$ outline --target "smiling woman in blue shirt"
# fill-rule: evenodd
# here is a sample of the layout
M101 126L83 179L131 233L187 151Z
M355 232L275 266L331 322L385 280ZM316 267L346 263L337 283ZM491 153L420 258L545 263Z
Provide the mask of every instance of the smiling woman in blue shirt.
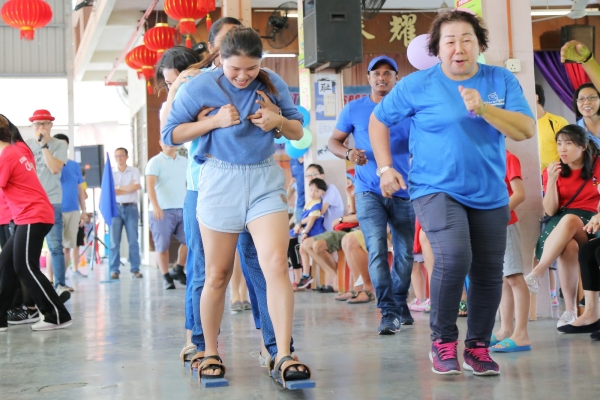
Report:
M500 367L489 356L488 347L501 294L503 261L509 217L508 196L504 182L505 170L505 136L518 141L533 137L536 129L534 118L516 78L504 68L477 64L477 57L488 47L488 33L481 20L468 12L456 10L441 15L433 22L430 31L429 53L440 58L441 63L429 69L416 72L402 79L376 107L371 117L369 129L371 141L378 167L386 171L381 174L380 185L383 195L388 197L406 185L400 173L394 169L388 129L406 117L411 117L409 148L413 157L408 179L409 193L418 219L431 243L435 258L434 268L431 279L431 317L432 341L431 356L434 372L441 374L460 374L457 352L458 329L456 322L463 284L468 273L471 282L468 299L469 316L463 366L477 375L498 375Z
M252 236L266 280L268 308L272 318L278 349L278 354L272 366L285 381L311 378L309 368L291 358L289 347L291 336L293 305L293 293L287 270L288 224L284 171L274 162L274 135L281 134L292 141L302 138L302 117L291 100L288 87L278 75L271 71L259 68L263 51L261 38L252 28L234 27L224 37L220 47L222 67L202 74L186 84L173 102L171 111L162 132L163 141L171 146L200 137L199 146L192 156L201 166L198 184L198 201L197 214L205 250L206 278L200 306L206 347L204 359L198 373L205 379L224 376L225 370L217 351L217 339L223 312L226 287L231 276L236 244L239 234L247 229ZM269 99L281 109L279 115L267 108L259 108L259 90L267 93ZM199 114L209 117L198 120Z

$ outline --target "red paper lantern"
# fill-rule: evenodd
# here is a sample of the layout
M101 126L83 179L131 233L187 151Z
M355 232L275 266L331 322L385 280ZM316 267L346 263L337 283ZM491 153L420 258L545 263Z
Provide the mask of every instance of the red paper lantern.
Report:
M139 79L143 78L142 69L133 59L133 50L130 50L125 57L125 62L128 67L132 69L136 70L138 78Z
M157 61L157 53L149 49L143 44L136 47L131 51L131 61L133 65L137 65L142 70L142 74L145 78L147 82L148 93L151 94L153 93L151 83L150 81L154 75L154 66Z
M51 20L53 15L51 7L44 0L9 0L2 6L1 13L2 18L6 24L14 28L20 29L20 39L29 40L34 40L34 30L46 26Z
M158 23L144 34L144 41L147 48L158 53L158 58L160 58L165 51L175 45L175 39L177 32L174 28L170 27L165 23Z
M186 35L186 47L191 48L192 44L190 35L196 32L195 20L200 19L206 16L208 11L207 7L201 7L203 3L203 0L165 0L164 6L164 10L167 15L172 18L179 21L179 27L181 35Z

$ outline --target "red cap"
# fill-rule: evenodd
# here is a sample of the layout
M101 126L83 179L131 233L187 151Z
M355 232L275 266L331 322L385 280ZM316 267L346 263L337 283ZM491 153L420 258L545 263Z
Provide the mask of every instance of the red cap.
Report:
M55 119L51 114L50 112L46 110L41 109L35 111L32 117L28 119L32 122L37 120L41 120L54 121Z

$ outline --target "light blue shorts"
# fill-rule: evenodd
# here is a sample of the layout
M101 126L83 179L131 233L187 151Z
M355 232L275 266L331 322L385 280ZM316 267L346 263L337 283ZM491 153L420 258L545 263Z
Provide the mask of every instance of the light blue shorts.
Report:
M285 186L285 177L282 168L277 165L272 156L266 160L256 164L232 164L212 158L207 158L205 163L201 165L198 184L198 200L196 214L199 222L206 227L215 231L229 233L241 233L251 221L268 214L279 212L287 212L288 208Z

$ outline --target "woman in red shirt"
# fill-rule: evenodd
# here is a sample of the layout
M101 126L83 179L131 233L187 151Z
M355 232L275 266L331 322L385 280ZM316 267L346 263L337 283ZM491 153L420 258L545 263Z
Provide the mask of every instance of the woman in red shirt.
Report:
M584 128L573 124L564 127L556 133L556 138L560 161L551 163L543 173L543 179L545 194L543 205L546 215L551 216L538 241L535 255L540 262L526 278L530 292L537 293L539 286L539 279L558 257L559 263L559 275L566 308L556 327L569 324L576 319L576 293L578 282L578 248L589 240L588 234L582 229L598 211L600 196L598 184L600 177L600 162L596 162L598 155L598 148L590 141Z
M15 223L15 233L8 240L0 255L0 331L7 331L7 312L12 302L20 280L25 284L40 312L44 315L44 319L32 325L33 330L48 330L66 328L72 324L71 317L48 280L39 268L39 259L44 239L52 227L54 220L54 210L36 174L33 154L24 142L14 142L9 123L5 117L0 116L0 189L3 193Z

